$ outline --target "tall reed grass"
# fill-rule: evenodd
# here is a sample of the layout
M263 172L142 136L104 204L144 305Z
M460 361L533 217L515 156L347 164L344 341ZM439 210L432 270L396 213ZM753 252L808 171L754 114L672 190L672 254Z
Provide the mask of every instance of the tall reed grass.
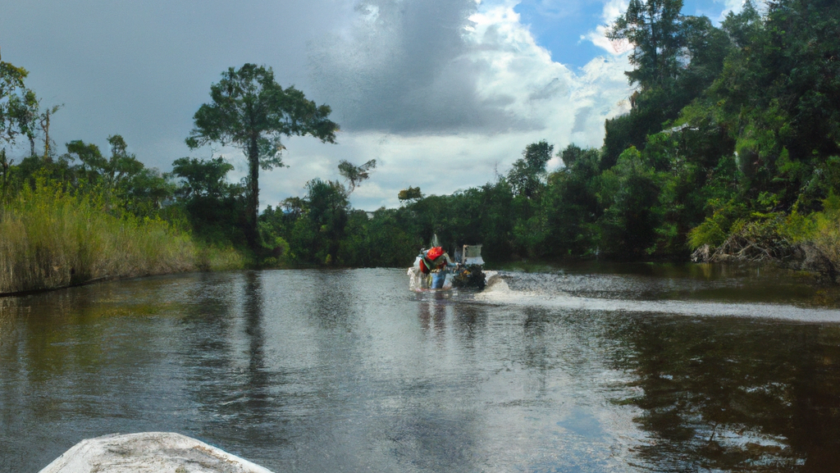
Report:
M179 231L163 220L111 212L99 193L66 192L60 183L41 179L33 188L26 186L16 195L5 201L0 209L0 294L62 287L103 279L121 278L205 269L226 269L242 266L242 259L234 250L203 249L193 241L188 233Z

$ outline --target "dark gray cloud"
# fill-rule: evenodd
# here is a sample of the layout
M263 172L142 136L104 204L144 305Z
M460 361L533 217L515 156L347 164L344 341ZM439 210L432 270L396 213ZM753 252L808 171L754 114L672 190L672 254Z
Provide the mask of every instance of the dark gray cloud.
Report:
M0 46L4 60L30 69L28 85L43 97L44 105L64 103L65 107L55 117L53 131L60 148L69 140L82 139L104 146L108 135L118 133L124 135L132 151L148 164L168 169L173 159L190 153L182 142L191 129L193 112L208 98L210 84L218 80L222 70L248 62L272 66L281 85L295 84L318 102L323 102L306 82L306 42L326 35L352 18L352 0L317 0L295 1L260 0L233 2L226 0L61 1L49 0L4 1L0 10Z
M474 54L479 48L465 38L465 28L471 25L469 17L477 11L475 0L425 0L419 1L385 0L364 0L356 6L357 22L344 34L336 34L310 45L310 65L311 81L317 90L333 107L337 121L348 131L376 131L403 134L429 134L465 132L491 133L515 130L534 129L537 125L505 111L504 106L514 101L513 97L497 96L482 98L478 92L478 80L489 66ZM481 48L487 48L488 42L483 40Z

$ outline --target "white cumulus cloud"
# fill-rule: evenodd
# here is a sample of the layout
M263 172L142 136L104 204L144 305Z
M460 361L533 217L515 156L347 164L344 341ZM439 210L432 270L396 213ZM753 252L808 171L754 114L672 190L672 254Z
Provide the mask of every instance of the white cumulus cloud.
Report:
M515 10L516 1L429 0L425 2L370 0L358 5L358 21L350 31L312 46L312 78L320 97L333 106L335 119L343 126L338 146L328 148L308 140L293 140L290 167L271 174L263 182L275 184L277 189L304 191L301 183L312 177L337 179L336 156L359 163L376 158L379 163L371 178L354 193L352 201L355 207L368 209L398 205L397 192L408 186L420 186L425 194L444 194L493 181L496 173L505 173L527 144L544 139L556 145L556 151L573 142L582 146L601 146L604 120L627 111L630 91L624 72L629 68L625 54L612 54L597 58L576 71L551 59L551 54L538 44ZM417 16L420 10L434 13Z
M603 24L599 25L587 34L581 37L581 39L591 41L594 45L603 49L608 53L612 55L622 55L632 49L632 45L626 40L611 40L607 38L607 34L617 18L625 13L629 4L628 0L607 0L604 4L602 12L602 18Z

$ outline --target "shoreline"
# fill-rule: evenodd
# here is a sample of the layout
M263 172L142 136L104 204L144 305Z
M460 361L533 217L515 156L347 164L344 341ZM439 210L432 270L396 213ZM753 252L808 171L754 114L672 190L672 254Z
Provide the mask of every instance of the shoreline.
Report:
M706 265L722 268L749 269L771 269L784 274L795 275L806 280L809 286L820 286L835 287L840 286L837 282L819 271L794 268L787 263L775 260L759 261L733 258L722 261L694 261L682 259L669 259L657 258L651 259L597 258L549 259L536 261L527 259L503 262L487 265L490 271L518 271L526 273L548 273L561 268L570 266L600 264L607 266L634 265L672 265L688 267ZM0 299L35 295L109 282L125 281L164 276L248 270L258 271L269 270L347 270L376 268L401 269L403 267L385 267L381 266L361 267L347 267L303 265L299 266L265 267L250 267L211 269L193 269L182 271L171 271L125 276L107 276L96 278L82 282L51 287L12 292L0 292ZM581 272L603 273L603 271L585 271Z

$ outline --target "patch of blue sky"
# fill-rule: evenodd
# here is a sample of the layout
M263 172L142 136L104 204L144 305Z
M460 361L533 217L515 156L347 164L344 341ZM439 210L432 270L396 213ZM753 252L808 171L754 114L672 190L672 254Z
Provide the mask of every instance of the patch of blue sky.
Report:
M606 55L606 51L596 46L586 36L600 25L605 23L603 16L605 2L580 0L521 0L514 9L520 16L520 22L528 26L537 43L551 52L552 60L574 68L581 68L596 57ZM684 0L683 14L696 16L705 15L717 24L728 2L724 0Z
M721 0L684 0L682 14L697 16L706 16L710 18L715 25L719 24L720 15L726 8L726 3L732 3Z
M551 52L553 61L574 67L582 67L593 58L604 54L604 50L596 46L590 40L580 39L602 23L603 3L577 0L567 1L535 0L523 0L514 9L520 16L520 22L528 26L537 43Z

